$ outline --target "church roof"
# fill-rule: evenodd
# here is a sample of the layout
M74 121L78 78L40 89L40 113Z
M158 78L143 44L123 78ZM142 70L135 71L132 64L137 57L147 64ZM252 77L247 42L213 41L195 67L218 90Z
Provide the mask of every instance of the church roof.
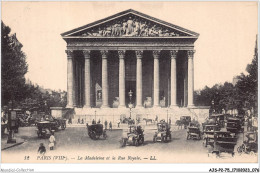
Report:
M154 37L185 37L198 38L199 34L197 33L181 27L161 20L131 9L126 10L116 14L97 21L91 23L71 30L63 33L60 35L65 38L76 37L111 37L120 36L124 37L124 36L128 37L130 36L134 37L138 36L147 37L153 36ZM134 23L138 23L139 29L143 24L143 31L136 32L132 31L123 31L124 26L124 22L127 23L130 19L135 27Z

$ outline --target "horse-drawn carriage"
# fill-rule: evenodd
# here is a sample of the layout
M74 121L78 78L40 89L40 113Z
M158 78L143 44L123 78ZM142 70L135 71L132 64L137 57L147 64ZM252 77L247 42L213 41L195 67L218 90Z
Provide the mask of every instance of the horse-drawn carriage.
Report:
M240 119L236 118L229 118L227 121L227 128L226 126L227 131L229 131L233 133L237 133L242 131L243 130L242 128Z
M220 130L219 126L215 125L204 125L203 128L203 137L204 141L203 143L206 148L208 145L212 145L213 143L214 137L214 133L215 131L219 131Z
M213 150L208 153L216 154L217 157L219 157L221 153L228 153L234 156L234 148L237 143L237 138L233 133L226 131L215 131L214 134L214 139L212 147L213 147Z
M181 126L181 128L184 124L184 128L185 130L191 121L191 117L189 116L182 116L179 118L181 119L176 121L176 124L178 127Z
M159 141L166 142L169 140L167 139L171 140L171 136L170 125L168 123L164 122L159 122L161 123L157 123L157 132L155 132L155 134L153 138L153 142L155 142Z
M136 146L140 146L139 145L144 143L144 135L143 133L144 131L141 126L137 125L138 126L134 125L130 125L128 128L128 130L126 134L126 136L123 136L120 142L121 143L121 147L127 146L125 145L127 144Z
M215 124L221 128L224 128L225 124L225 114L212 114L212 116L211 114L209 118L213 123L214 121L214 125Z
M256 132L248 132L246 135L246 137L247 139L243 141L243 144L237 148L238 153L240 154L244 153L248 154L248 153L252 155L258 152L258 133Z
M103 129L103 125L101 124L96 124L88 125L87 123L88 134L91 139L96 140L100 138L101 135L105 140L107 137L106 130Z

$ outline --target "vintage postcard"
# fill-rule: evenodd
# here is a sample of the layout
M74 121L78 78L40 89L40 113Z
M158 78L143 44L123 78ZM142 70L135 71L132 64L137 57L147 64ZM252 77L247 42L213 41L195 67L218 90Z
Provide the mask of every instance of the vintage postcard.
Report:
M7 2L2 2L1 84L1 163L8 163L258 163L258 107L257 103L258 35L258 2L250 2Z

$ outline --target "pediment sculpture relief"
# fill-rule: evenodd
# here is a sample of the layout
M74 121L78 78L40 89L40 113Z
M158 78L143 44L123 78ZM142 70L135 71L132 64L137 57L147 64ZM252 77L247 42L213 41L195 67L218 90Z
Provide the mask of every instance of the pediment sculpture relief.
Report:
M128 17L117 21L113 21L108 23L109 24L104 24L86 31L81 36L100 37L150 37L173 37L180 36L180 33L178 33L172 29L155 23L153 22L147 21L137 18Z

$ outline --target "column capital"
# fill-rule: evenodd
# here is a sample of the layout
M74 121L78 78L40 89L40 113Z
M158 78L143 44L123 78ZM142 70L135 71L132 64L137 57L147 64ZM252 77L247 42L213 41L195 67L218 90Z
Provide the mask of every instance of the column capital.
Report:
M189 50L187 51L188 57L189 59L193 59L194 53L197 51L193 50Z
M107 58L108 52L108 50L101 50L100 53L101 51L102 58Z
M137 58L142 58L143 52L143 50L137 50L135 51L136 53Z
M160 50L153 50L153 55L155 59L158 59L160 54Z
M66 55L67 53L68 58L72 58L73 54L73 50L65 50Z
M84 50L82 51L85 58L85 59L89 59L90 57L90 50Z
M172 50L170 51L171 57L172 59L176 59L178 51L179 50Z
M125 52L127 51L123 50L119 50L118 53L120 59L124 59L125 55Z

